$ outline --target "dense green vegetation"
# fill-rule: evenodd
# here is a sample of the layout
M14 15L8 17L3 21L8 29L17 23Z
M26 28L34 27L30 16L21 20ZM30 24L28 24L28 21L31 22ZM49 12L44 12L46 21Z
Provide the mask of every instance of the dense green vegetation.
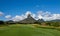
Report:
M0 36L60 36L60 29L59 31L60 28L59 28L55 29L57 28L54 29L50 27L42 27L38 25L30 24L26 25L22 24L24 25L20 24L13 24L15 25L4 26L0 27Z

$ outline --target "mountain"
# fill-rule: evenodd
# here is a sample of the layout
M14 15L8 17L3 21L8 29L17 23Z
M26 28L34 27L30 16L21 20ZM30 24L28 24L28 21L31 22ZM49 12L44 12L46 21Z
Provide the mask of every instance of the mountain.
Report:
M27 18L23 20L22 20L18 23L22 23L25 24L23 23L28 24L32 24L36 22L36 21L29 13L27 17Z
M44 22L44 20L43 19L39 19L36 21L40 22Z
M7 24L15 24L15 22L11 20L6 21Z
M54 20L50 20L53 22L60 22L60 19L56 19Z

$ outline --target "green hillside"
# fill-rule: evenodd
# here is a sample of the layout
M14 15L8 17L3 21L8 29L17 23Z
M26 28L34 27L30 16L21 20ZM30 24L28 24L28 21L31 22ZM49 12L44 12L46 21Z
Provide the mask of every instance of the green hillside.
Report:
M49 29L45 28L46 29L42 28L38 28L34 27L31 25L9 25L11 26L0 27L0 36L60 36L60 31L58 30L53 29Z

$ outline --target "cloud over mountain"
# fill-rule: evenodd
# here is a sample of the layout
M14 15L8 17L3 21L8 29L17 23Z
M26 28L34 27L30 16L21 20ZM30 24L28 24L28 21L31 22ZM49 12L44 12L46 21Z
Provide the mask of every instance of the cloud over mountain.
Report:
M47 12L40 11L38 15L40 16L37 16L45 20L51 20L60 19L60 14L51 14L50 12L46 11Z
M48 20L60 19L60 14L52 14L48 11L43 12L45 11L38 11L37 14L32 13L31 11L27 11L26 13L21 15L17 15L13 17L12 18L13 21L19 21L24 19L27 18L28 14L31 14L32 17L37 20L38 19L44 19L45 21ZM6 17L6 18L10 18L12 16L9 15L7 16Z
M19 21L24 19L27 18L28 14L31 14L32 17L35 18L35 14L33 14L29 11L28 10L25 14L19 15L17 15L11 19L14 21Z

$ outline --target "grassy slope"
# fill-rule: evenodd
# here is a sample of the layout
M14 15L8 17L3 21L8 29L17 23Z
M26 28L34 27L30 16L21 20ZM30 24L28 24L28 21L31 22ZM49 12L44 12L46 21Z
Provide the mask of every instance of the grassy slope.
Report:
M5 27L1 27L0 30L0 36L60 36L60 31L52 29L48 29L40 28L35 28L29 25L28 26L26 25L19 25L21 26L17 25L19 26L15 25L13 25L11 26Z

